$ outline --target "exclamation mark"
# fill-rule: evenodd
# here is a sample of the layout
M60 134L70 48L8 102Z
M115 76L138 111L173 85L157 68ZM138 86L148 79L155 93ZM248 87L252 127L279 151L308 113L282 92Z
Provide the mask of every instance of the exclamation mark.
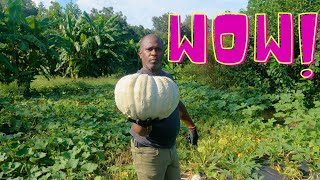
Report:
M299 34L300 46L301 64L305 65L309 65L314 63L314 60L316 48L316 43L318 28L318 19L319 17L317 13L301 13L303 14L299 14ZM302 77L306 79L310 79L314 76L314 72L310 69L303 69L300 73Z

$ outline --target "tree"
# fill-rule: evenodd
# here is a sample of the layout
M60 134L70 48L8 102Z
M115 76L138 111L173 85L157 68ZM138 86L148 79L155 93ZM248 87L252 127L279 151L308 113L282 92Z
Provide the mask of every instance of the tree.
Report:
M192 37L191 30L193 27L191 27L191 23L192 19L191 15L187 15L185 19L182 23L182 31L183 35L185 35L190 41L191 39L191 35Z
M48 16L50 20L60 20L58 19L62 18L62 7L59 3L55 1L51 1L50 3L52 4L49 6L48 12Z
M99 14L99 12L96 8L92 8L90 14L91 19L93 19L94 21L95 17Z
M26 93L30 88L30 83L38 74L51 75L61 75L76 78L80 76L98 76L121 72L127 73L136 71L139 64L137 53L137 42L140 38L151 31L146 29L141 26L137 27L129 26L124 15L120 12L114 12L112 8L105 8L101 11L93 10L94 16L90 16L85 12L82 13L77 6L71 2L67 6L64 13L61 6L58 2L51 2L51 6L47 9L40 3L37 16L31 15L25 18L23 8L23 0L8 0L6 5L0 12L0 81L7 83L17 80L19 86L26 86Z
M224 68L222 73L226 75L231 73L232 77L227 80L223 80L226 82L228 81L230 86L238 86L240 85L244 87L253 86L262 91L272 93L290 91L297 88L303 91L305 95L312 99L315 95L320 87L319 74L319 63L315 61L315 64L310 66L315 74L312 80L305 80L301 78L300 73L302 69L306 68L299 63L300 61L299 36L298 31L298 14L308 12L319 12L320 6L319 1L307 0L290 0L286 1L268 0L249 0L247 10L243 12L252 17L250 23L251 30L250 31L250 44L245 63L239 66ZM266 13L268 17L268 22L269 32L268 36L272 35L277 40L278 22L278 12L286 12L291 13L294 17L294 59L294 65L283 65L278 63L272 55L267 64L260 64L254 61L254 46L253 42L254 38L254 33L255 13ZM317 60L320 56L319 50L317 51L315 56ZM316 43L319 49L319 38ZM312 102L307 102L312 106Z
M38 10L35 4L32 0L23 0L22 3L23 1L22 8L23 14L25 17L32 16L30 15L36 16L38 14Z
M8 5L4 10L5 13L1 12L0 19L0 28L1 32L0 37L0 41L2 45L0 55L0 62L1 64L0 69L1 81L8 83L17 80L18 86L23 86L25 89L25 95L29 94L30 83L34 79L36 75L42 72L43 74L48 76L46 57L52 57L54 54L51 48L52 44L49 43L50 38L45 36L41 33L48 27L47 20L38 21L35 16L24 17L22 9L22 0L9 0Z
M73 15L77 18L81 16L82 12L77 4L74 4L72 0L67 4L66 5L65 10L65 14Z
M62 48L60 53L61 63L58 64L58 69L63 71L64 76L68 75L72 78L77 78L80 76L98 76L106 74L109 74L117 69L117 61L124 59L116 53L117 46L117 42L122 43L118 38L116 42L115 38L121 36L120 29L115 28L114 23L117 17L118 16L113 16L106 22L103 15L98 15L94 22L85 11L83 15L77 18L74 14L67 13L61 27L62 36L64 39L62 43L66 45Z
M99 11L99 15L100 14L104 15L105 19L108 19L114 15L114 12L113 7L103 7L102 10Z
M128 30L128 34L129 32L131 39L132 37L134 41L137 42L143 37L148 34L152 33L152 30L149 29L145 29L142 25L136 26L135 25L133 26L129 25Z
M157 16L152 17L153 27L155 31L159 34L163 35L168 33L168 21L169 13L170 12L166 13L160 16L156 17Z
M0 7L2 8L6 6L6 0L0 0Z
M40 2L38 6L38 14L37 15L39 19L45 17L43 16L47 16L48 10L49 9L46 9L43 3L44 2Z

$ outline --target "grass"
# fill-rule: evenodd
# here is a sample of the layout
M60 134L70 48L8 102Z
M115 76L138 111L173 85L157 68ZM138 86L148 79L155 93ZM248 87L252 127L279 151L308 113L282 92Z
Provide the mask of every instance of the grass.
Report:
M114 76L107 77L91 78L81 78L75 79L59 77L54 77L49 80L42 76L37 76L35 82L34 80L31 84L31 89L39 90L45 88L50 88L68 85L71 86L78 86L79 84L85 86L90 86L94 87L95 86L99 86L107 84L115 84L119 78L120 77Z

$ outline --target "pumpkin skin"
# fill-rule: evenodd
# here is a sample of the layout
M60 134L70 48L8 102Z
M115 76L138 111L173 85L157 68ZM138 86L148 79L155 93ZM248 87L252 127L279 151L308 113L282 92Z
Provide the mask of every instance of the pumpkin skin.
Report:
M137 120L158 119L156 118L162 119L166 118L175 110L178 105L179 101L179 91L178 87L174 81L167 77L161 76L153 76L145 74L136 73L134 74L128 75L121 78L117 83L114 91L116 104L119 110L130 118Z

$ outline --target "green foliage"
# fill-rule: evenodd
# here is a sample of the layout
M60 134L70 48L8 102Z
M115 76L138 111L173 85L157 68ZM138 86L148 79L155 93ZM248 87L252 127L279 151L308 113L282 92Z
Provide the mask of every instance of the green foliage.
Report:
M22 7L23 7L22 11L23 9L23 14L25 17L32 16L36 16L38 14L38 10L36 6L34 1L30 0L24 0L22 1L23 5Z
M30 99L24 99L18 96L10 96L10 99L1 98L0 104L4 106L1 110L0 127L0 166L2 178L53 178L73 178L77 179L101 175L109 177L111 172L109 168L115 163L116 157L120 155L127 146L130 138L128 132L129 128L129 124L124 122L124 118L120 113L115 111L115 106L113 94L114 84L109 83L110 79L103 79L97 81L92 86L92 80L67 81L56 79L60 86L47 87L48 83L45 79L31 87L36 89ZM4 91L0 94L5 95L10 92ZM114 83L115 80L110 80Z
M318 162L319 154L318 142L320 123L318 116L319 110L319 100L314 101L315 106L312 108L306 108L304 101L305 97L302 91L294 91L276 94L270 94L262 93L253 88L237 88L229 92L221 90L213 89L207 86L188 81L179 82L182 100L186 105L193 120L195 121L200 133L200 142L197 148L185 146L186 140L182 137L178 138L179 155L183 169L192 174L199 172L203 173L208 177L220 179L231 177L235 179L246 179L250 178L255 179L259 177L259 169L263 166L269 166L288 178L295 178L300 179L310 177L316 177L319 172ZM300 169L304 163L307 167L308 175ZM182 134L186 133L183 129Z
M131 53L135 48L131 45L135 43L133 42L120 41L124 33L114 25L118 17L117 15L112 16L106 22L103 15L97 15L94 20L85 12L78 18L74 15L67 14L61 30L65 47L61 49L60 57L61 61L58 65L57 71L63 69L63 76L69 75L73 78L77 78L79 76L93 76L97 77L103 75L109 75L116 72L120 67L124 67L127 62L130 68L131 60L125 58L130 57ZM126 54L119 53L121 52L125 52L129 54Z
M311 88L308 84L303 81L300 75L300 71L305 68L298 62L301 62L300 57L298 27L298 14L302 13L311 12L319 12L319 4L315 1L304 0L300 1L295 0L285 1L273 1L275 0L267 1L257 0L253 0L248 2L248 8L246 13L252 17L257 13L261 13L262 12L268 14L269 24L269 36L272 35L275 39L277 38L278 26L277 24L278 20L278 12L285 12L292 13L294 17L294 55L295 59L294 62L295 64L291 66L281 65L272 58L267 65L260 66L256 75L258 75L260 79L253 79L254 83L263 80L265 81L265 88L272 92L276 91L280 92L286 89L291 89L295 88L298 83L302 83L308 86L307 88ZM309 67L314 71L316 75L312 80L313 81L312 86L318 87L319 83L317 79L318 70L319 63L315 61L315 64ZM252 71L256 70L254 63L246 63L244 67L242 67L241 71L244 72ZM250 46L249 52L247 57L247 61L253 62L253 46ZM252 32L254 32L254 22L256 18L252 18L250 23ZM314 94L314 92L304 89L306 95L308 93ZM319 57L319 52L315 55ZM251 33L251 37L255 36ZM248 79L249 75L245 78ZM255 74L249 74L253 76Z
M50 5L49 8L47 12L48 13L47 15L50 20L56 20L62 18L62 6L57 2L53 1L49 2L51 3L51 7Z
M308 98L304 98L304 102L307 107L314 107L313 101L317 99L319 86L319 64L318 60L320 56L319 51L316 51L315 56L315 63L308 67L301 65L301 61L298 30L298 14L309 12L319 12L319 5L318 1L313 1L305 0L301 1L297 0L283 1L269 0L271 1L259 0L249 0L247 10L242 12L246 14L250 17L250 28L251 26L250 43L245 62L243 64L236 66L227 66L219 64L215 59L212 47L211 34L210 34L208 47L209 53L209 62L206 66L191 65L187 65L186 68L181 68L179 75L183 78L189 78L207 83L216 88L231 89L239 86L243 88L249 87L253 87L262 93L283 93L300 90ZM278 12L285 12L292 13L294 17L294 53L294 65L283 65L278 63L272 55L268 63L266 64L261 64L254 61L254 32L255 13L265 13L268 17L269 36L273 36L277 40L278 30ZM316 75L310 80L305 80L300 75L301 70L307 68L311 68ZM319 49L319 37L316 42L317 46L317 49ZM228 38L226 43L229 43Z
M16 0L8 0L0 13L0 64L0 81L7 83L17 80L18 84L25 87L25 95L29 94L30 82L34 79L35 75L41 74L49 78L54 75L68 76L74 78L89 76L96 77L118 73L130 73L135 72L139 69L141 65L137 55L137 34L141 36L149 32L142 27L138 29L132 28L127 24L126 19L121 12L113 12L113 8L105 8L93 15L82 12L76 4L69 3L64 11L58 2L51 2L51 6L47 9L40 3L38 15L25 17L24 12L25 9L32 9L33 3L28 1Z
M64 12L59 2L53 2L49 9L39 7L38 16L26 16L24 9L32 10L34 6L30 1L8 0L0 9L0 80L6 84L0 84L0 178L35 179L118 179L136 179L128 146L130 137L128 133L130 126L116 109L113 95L114 85L117 79L84 79L80 77L91 76L95 77L117 73L132 73L141 67L137 54L139 39L152 30L128 25L122 12L114 12L112 7L104 8L100 11L92 9L91 14L81 12L75 4L70 3ZM178 65L164 61L164 67L176 77L183 80L178 82L182 100L186 105L199 130L200 139L198 148L187 146L185 140L186 128L182 127L177 143L182 171L188 173L200 172L208 177L220 179L231 177L235 179L259 179L258 171L261 167L267 165L289 178L315 178L320 169L319 158L319 116L320 108L318 72L319 62L316 61L312 68L316 74L312 80L302 80L299 73L303 68L299 63L299 53L295 55L295 65L289 66L279 65L272 57L267 65L262 65L253 61L253 47L251 43L246 61L242 66L230 67L219 65L213 57L213 50L209 48L209 65L202 66L185 63ZM297 13L319 11L318 1L278 1L250 0L246 14L251 15L257 12L266 12L269 17L270 34L276 35L277 12L292 12L297 19ZM167 15L153 18L155 32L162 37L167 48ZM77 79L53 78L48 82L37 74L43 74L48 78L52 75L70 76ZM188 37L190 16L182 23L184 32ZM29 100L22 97L21 92L31 90ZM308 173L302 171L301 166L306 166ZM319 59L318 51L315 59Z
M1 114L0 123L0 165L2 178L70 178L74 179L91 178L105 178L116 179L121 177L125 179L136 178L132 163L129 144L130 136L129 131L130 125L116 108L113 92L118 78L80 79L75 80L71 79L56 78L49 81L42 77L31 83L32 97L26 100L15 91L19 91L16 86L1 85L0 92L0 110ZM319 153L320 103L318 99L312 102L316 105L312 108L305 108L303 91L297 91L275 94L263 94L252 88L243 89L239 88L232 91L217 90L203 84L188 80L177 82L181 93L181 98L198 128L200 137L198 147L190 147L185 138L188 129L182 125L177 141L178 150L182 173L187 174L200 173L209 178L224 179L228 177L235 179L262 178L258 174L260 168L266 165L276 170L285 177L298 179L315 177L319 170ZM303 165L307 167L308 175L299 168Z
M161 16L157 17L152 17L153 26L155 30L156 30L158 34L162 35L164 34L165 36L168 32L168 21L169 13L166 13Z
M47 76L49 76L47 69L47 62L45 58L53 56L51 45L47 40L47 37L42 33L48 26L48 22L45 20L38 20L33 16L24 17L22 13L22 2L18 0L13 1L7 1L7 6L1 13L1 22L0 26L1 32L0 36L1 46L1 64L4 65L0 67L1 81L8 83L18 79L18 85L25 86L25 94L28 94L30 83L34 78L34 76L40 72Z

